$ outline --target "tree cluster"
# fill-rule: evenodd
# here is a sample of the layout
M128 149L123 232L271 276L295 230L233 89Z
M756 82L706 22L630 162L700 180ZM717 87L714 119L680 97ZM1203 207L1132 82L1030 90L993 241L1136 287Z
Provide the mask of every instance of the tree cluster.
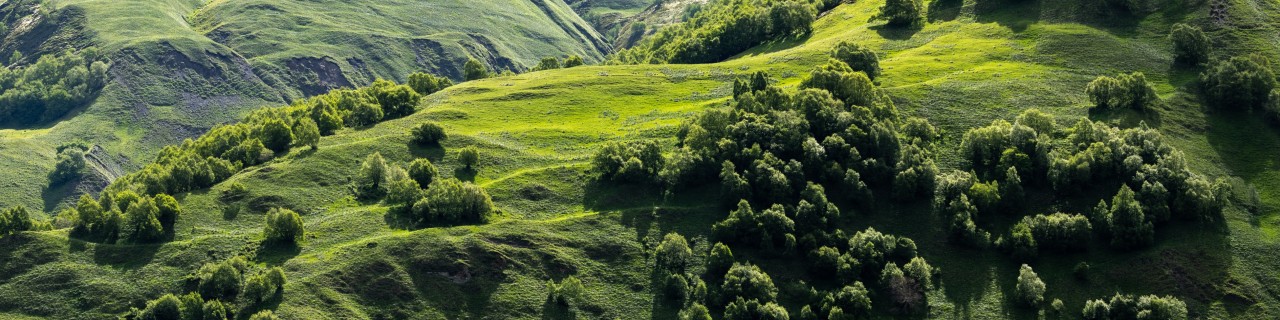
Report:
M9 209L0 210L0 236L4 236L24 231L47 230L52 228L48 222L43 221L33 218L28 210L21 206L17 206Z
M353 181L352 190L360 199L375 200L382 199L395 213L408 216L420 225L442 225L484 223L494 214L493 204L489 195L479 186L453 178L441 179L438 170L428 159L416 159L409 163L408 171L394 165L388 165L380 153L375 152L367 157Z
M409 75L408 81L406 84L421 96L426 96L445 89L452 86L454 84L449 78L436 76L432 74L421 72L416 72Z
M276 319L270 310L262 310L269 299L275 299L282 295L287 279L282 269L278 267L264 268L257 268L242 257L236 257L224 261L205 264L191 279L195 284L195 290L182 295L168 294L146 303L143 309L134 308L124 319L153 320L215 320L238 319L250 314L249 319Z
M65 145L59 147L56 159L56 163L54 169L48 176L51 186L55 186L60 185L78 178L82 176L86 167L85 157L86 147L82 145Z
M920 26L924 21L924 14L925 10L923 1L919 0L887 0L884 6L881 7L880 12L873 16L873 20L884 20L888 26L901 27Z
M1188 319L1188 312L1185 302L1172 296L1164 296L1148 295L1136 297L1117 293L1108 300L1100 299L1087 301L1082 311L1082 318L1088 320L1146 319L1154 320L1183 320Z
M69 209L64 213L73 223L70 236L86 240L107 243L155 243L164 240L164 236L173 234L175 221L182 215L182 210L176 199L166 194L159 194L152 196L139 194L129 190L123 191L105 191L97 201L87 195L82 195L74 208Z
M1101 76L1090 82L1086 88L1086 94L1094 104L1096 109L1115 109L1126 108L1144 112L1152 110L1159 99L1151 85L1147 83L1144 74L1140 72L1135 72L1128 74L1121 74L1116 78Z
M631 48L616 53L612 62L628 64L639 63L706 63L720 61L772 40L799 34L808 34L818 12L834 7L838 2L827 0L814 2L795 0L730 0L711 3L701 6L693 16L681 23L670 25L643 40Z
M33 64L25 66L0 68L0 125L29 125L47 122L60 118L73 109L84 105L91 101L106 84L107 63L101 60L96 48L88 48L78 52L68 51L54 55L43 55Z
M1005 239L1002 244L1016 256L1027 257L1035 256L1040 248L1063 252L1078 251L1086 249L1092 234L1092 226L1087 217L1077 214L1056 213L1049 215L1026 216L1011 228L1010 237Z

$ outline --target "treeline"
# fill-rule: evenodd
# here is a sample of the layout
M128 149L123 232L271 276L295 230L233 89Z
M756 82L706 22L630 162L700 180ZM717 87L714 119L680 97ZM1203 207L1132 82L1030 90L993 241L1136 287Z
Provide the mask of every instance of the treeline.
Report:
M252 264L242 257L238 256L221 262L207 263L187 279L188 287L193 288L189 293L177 295L167 294L149 302L142 309L134 308L121 319L152 320L215 320L238 319L271 320L277 319L268 302L280 300L287 280L284 271L279 267L266 268Z
M725 0L713 2L703 6L689 19L684 22L666 27L632 47L615 54L611 62L623 64L650 63L701 63L718 62L756 46L778 38L809 33L818 13L832 8L839 4L840 0Z
M28 125L46 122L60 118L71 110L84 105L92 100L105 85L108 66L101 58L96 48L88 48L77 52L69 50L57 55L43 55L32 65L0 68L0 125Z
M24 206L16 206L16 207L0 210L0 237L20 232L27 231L48 230L52 228L50 223L32 217L29 211Z

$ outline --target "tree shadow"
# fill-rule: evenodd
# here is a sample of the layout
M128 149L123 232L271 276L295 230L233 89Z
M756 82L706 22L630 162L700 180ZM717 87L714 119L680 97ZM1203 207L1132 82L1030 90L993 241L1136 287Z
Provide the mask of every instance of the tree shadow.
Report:
M299 246L295 244L281 244L264 242L259 244L254 260L271 265L280 265L289 260L297 256L301 251Z
M546 320L570 320L578 318L578 313L576 309L559 303L557 303L548 298L543 304L541 319Z
M421 227L421 221L416 217L414 217L412 211L408 208L391 208L384 216L384 222L390 227L394 229L409 230L415 230Z
M459 167L454 170L454 177L461 181L470 182L474 182L477 175L478 171L473 168L465 167Z
M929 3L927 11L926 18L928 22L952 21L958 17L963 6L963 0L936 0Z
M1039 0L978 0L974 9L977 22L983 23L994 23L1007 28L1016 33L1023 32L1031 25L1039 21L1043 3Z
M96 264L109 265L120 268L133 270L145 266L151 262L163 244L98 244L94 246L94 252L93 259Z
M417 158L424 158L429 160L434 163L438 163L443 160L446 154L446 150L439 144L421 145L414 143L410 143L409 148L410 154Z
M886 39L893 40L904 40L909 39L923 29L923 23L917 23L916 25L906 26L891 26L884 24L869 27L869 29L876 31L878 35Z
M1152 110L1140 111L1127 108L1117 108L1109 109L1091 108L1087 111L1089 120L1105 122L1123 128L1131 128L1140 127L1143 122L1152 127L1157 128L1161 126L1163 122L1163 115L1156 109L1163 109L1167 104L1163 102L1159 102Z

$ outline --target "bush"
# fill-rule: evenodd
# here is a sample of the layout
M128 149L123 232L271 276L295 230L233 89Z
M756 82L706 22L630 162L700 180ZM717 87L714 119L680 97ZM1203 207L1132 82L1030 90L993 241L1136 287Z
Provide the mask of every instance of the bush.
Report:
M461 182L455 178L437 180L428 187L423 198L413 205L413 213L425 224L486 223L493 212L493 206L491 198L483 189L468 182Z
M675 274L683 274L690 264L693 257L692 251L689 247L687 240L679 234L674 232L666 234L656 250L655 259L655 264L658 269Z
M1140 72L1135 72L1128 74L1122 74L1115 78L1104 76L1099 77L1087 85L1086 94L1098 109L1128 108L1140 111L1147 111L1152 109L1158 97L1151 85L1147 83L1144 75Z
M170 232L174 230L174 226L177 220L182 214L182 210L180 205L176 199L166 194L159 194L154 197L154 201L159 211L157 218L165 231Z
M871 315L872 307L872 303L869 292L863 283L855 281L850 285L846 285L838 291L827 295L823 298L821 310L828 314L835 313L834 310L840 310L839 313L852 319L857 318L866 318Z
M764 251L769 252L779 248L787 252L795 246L795 238L793 234L795 226L794 221L787 217L784 207L778 204L757 214L746 200L740 201L736 210L730 212L729 217L713 225L712 231L716 238L727 242L744 244L764 249Z
M264 310L258 312L254 314L247 319L252 320L278 320L279 318L275 315L273 311L269 310Z
M295 123L292 129L294 136L294 144L298 146L307 146L312 150L317 150L321 135L320 130L316 122L309 118L302 118Z
M435 179L439 174L437 167L429 160L424 158L418 158L409 163L409 165L407 173L410 179L413 179L420 186L430 186Z
M1038 276L1030 266L1023 264L1020 269L1015 290L1017 302L1024 307L1030 307L1034 308L1039 306L1044 300L1044 294L1046 290L1045 284Z
M678 314L678 320L712 320L710 312L706 307L699 303L693 303L681 310Z
M2 236L24 231L32 230L36 223L31 219L28 211L22 206L17 206L12 208L0 211L0 236Z
M206 264L199 271L199 282L198 286L200 294L207 299L213 300L232 301L238 296L242 288L242 275L247 266L247 262L238 257L221 262Z
M868 77L873 80L880 75L881 71L878 60L877 54L869 48L852 42L842 42L837 44L830 56L848 65L852 70L865 73Z
M1210 49L1210 42L1208 38L1200 28L1181 23L1177 23L1172 26L1169 37L1173 43L1175 58L1175 62L1185 65L1191 66L1198 65L1207 61L1209 56Z
M58 152L54 169L48 176L51 186L57 186L81 177L86 167L85 156L85 150L77 147L69 147L63 149Z
M468 81L483 79L490 77L490 72L485 65L476 59L472 58L466 62L463 69L464 79Z
M461 149L458 153L458 158L460 163L464 165L467 169L471 169L479 163L479 153L478 149L473 146L469 146Z
M293 142L294 138L291 127L279 119L268 119L256 125L254 135L258 137L262 142L264 147L278 154L288 151Z
M376 199L380 198L386 194L389 183L387 177L388 168L386 162L379 152L375 152L367 157L362 164L357 176L353 180L353 188L357 196L364 199Z
M164 234L164 229L159 219L159 209L153 200L148 197L142 197L137 201L128 206L126 213L128 237L129 241L133 243L154 243L160 241Z
M1179 299L1169 296L1162 297L1153 295L1148 295L1135 298L1130 295L1124 295L1117 293L1108 301L1100 299L1087 301L1082 312L1083 318L1089 320L1134 319L1173 320L1184 320L1189 318L1185 303Z
M78 52L68 51L58 54L44 54L33 64L20 68L0 67L0 126L17 125L30 125L51 121L62 117L75 108L85 105L95 98L106 83L108 65L102 61L96 61L96 49L88 48ZM17 65L17 61L10 61L10 65Z
M177 297L171 294L167 294L156 300L149 301L146 308L140 314L139 319L148 320L179 320L183 318L182 303Z
M411 132L412 141L417 144L424 145L438 145L440 141L447 139L447 134L442 126L433 122L426 122L414 127Z
M409 75L409 80L407 85L420 95L425 96L440 91L453 85L452 81L444 77L438 77L431 74L418 72Z
M814 6L803 1L732 1L711 3L702 6L683 22L665 27L631 47L614 55L613 63L677 63L681 64L718 62L774 39L809 32L816 13ZM633 28L644 28L638 22Z
M790 319L786 309L773 302L766 302L762 303L755 299L745 299L739 297L731 302L725 307L724 320L785 320Z
M706 273L712 277L719 277L725 274L736 262L736 261L730 248L723 243L717 242L712 246L706 262Z
M201 309L203 316L196 319L209 320L226 320L231 312L231 307L225 305L221 302L217 300L207 300L203 305Z
M924 6L921 0L887 0L885 5L881 7L880 12L873 16L872 20L882 20L887 22L887 25L896 27L913 26L917 26L923 23Z
M1136 199L1133 191L1127 186L1122 186L1118 193L1113 198L1109 218L1109 229L1112 237L1111 242L1113 247L1121 249L1134 249L1141 248L1151 245L1154 240L1154 224L1148 220L1140 204Z
M1092 226L1085 216L1076 214L1055 213L1051 215L1039 215L1024 217L1017 225L1026 226L1028 231L1034 236L1035 242L1044 247L1060 250L1069 251L1081 250L1086 248L1091 235Z
M548 280L548 300L558 304L567 306L582 303L585 289L581 281L573 276L569 276L557 283Z
M778 291L769 275L765 273L756 266L751 264L739 264L735 263L724 276L724 281L720 291L722 296L728 299L738 298L748 300L754 300L768 302L772 302L776 301Z
M1264 106L1272 89L1276 87L1276 77L1269 65L1271 64L1265 57L1254 55L1245 57L1233 57L1227 60L1218 61L1201 74L1201 85L1206 96L1213 107L1225 110L1232 110L1247 111Z
M583 60L580 56L574 55L569 55L565 60L563 66L565 68L570 68L584 65L585 64Z
M414 89L406 85L398 85L393 82L379 79L366 89L379 104L381 108L385 113L385 119L393 119L403 117L414 113L421 99L421 95L417 93Z
M552 57L545 57L541 59L538 65L531 69L531 71L539 71L557 69L561 68L560 62L558 58Z
M265 242L272 243L297 245L303 239L305 231L301 217L295 212L291 210L283 208L273 208L266 214L265 221L265 226L263 230L263 237Z
M596 180L635 183L649 183L656 182L659 172L663 167L665 162L658 143L654 141L638 141L636 142L610 142L603 147L592 157L592 165L589 172Z

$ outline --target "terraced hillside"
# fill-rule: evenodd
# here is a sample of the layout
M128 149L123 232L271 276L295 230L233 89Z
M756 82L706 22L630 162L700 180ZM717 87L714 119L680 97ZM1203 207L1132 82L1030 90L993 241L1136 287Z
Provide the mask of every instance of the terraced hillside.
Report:
M936 157L942 170L964 168L959 142L966 131L1035 107L1055 116L1064 127L1083 117L1122 127L1150 126L1163 133L1167 142L1184 152L1191 170L1231 181L1234 190L1222 220L1206 224L1182 224L1159 228L1154 246L1134 252L1113 251L1094 243L1086 252L1046 255L1030 263L1048 285L1047 296L1062 300L1070 318L1075 318L1088 300L1124 293L1172 295L1186 301L1191 318L1272 319L1280 316L1280 258L1279 166L1280 134L1264 120L1249 115L1207 112L1193 86L1198 72L1175 67L1167 32L1175 21L1204 26L1214 41L1215 55L1280 52L1274 38L1280 10L1275 2L1242 0L1165 7L1154 4L1150 12L1116 18L1081 9L1077 1L1049 0L994 4L969 1L928 1L928 23L920 28L889 28L870 20L884 1L845 3L822 15L809 35L772 42L724 62L698 65L583 66L466 82L427 97L415 114L362 129L345 129L322 139L316 151L299 149L243 171L211 189L177 195L186 213L177 222L173 241L160 245L105 245L68 239L68 229L21 233L0 238L0 317L109 318L165 294L186 291L200 265L244 255L257 264L282 267L289 278L283 295L267 302L284 319L404 319L515 318L672 319L680 308L663 302L652 258L664 234L675 231L689 237L699 266L714 240L710 226L732 210L713 201L718 187L665 194L645 187L592 185L584 172L597 149L609 142L655 139L670 147L682 121L701 111L729 103L735 78L758 71L770 72L784 89L794 89L841 41L859 42L880 54L883 73L875 79L904 115L926 118L944 131ZM1023 319L1038 315L1011 303L1020 262L994 250L968 249L949 244L945 223L928 201L843 209L854 217L840 228L851 233L869 227L914 239L920 253L943 271L938 289L929 291L928 318ZM501 213L489 224L415 229L399 222L384 203L356 201L348 188L366 156L377 151L397 167L419 157L437 163L442 175L473 181L488 190ZM1085 87L1095 76L1143 71L1163 103L1151 113L1127 111L1090 112ZM782 306L797 315L808 284L801 263L735 247L737 257L760 265L779 284ZM308 235L295 251L259 246L265 210L280 206L301 212ZM586 297L570 309L548 300L549 283L571 276L582 280ZM407 131L426 120L441 123L450 136L436 148L411 144ZM482 154L475 170L462 168L457 151L472 145ZM1073 266L1084 260L1091 266L1088 281L1077 281ZM238 200L221 197L237 185L247 193ZM40 130L4 134L40 136ZM8 145L2 155L16 157ZM881 311L874 318L894 318Z
M589 61L598 61L611 50L608 43L561 1L533 0L491 1L325 1L203 1L199 0L55 1L22 0L0 3L11 25L2 52L8 58L18 51L27 58L21 65L33 63L36 57L73 48L97 47L110 63L108 84L94 103L57 120L31 127L0 128L0 162L3 166L0 207L16 206L49 210L84 190L73 183L44 190L55 162L56 146L78 141L101 146L125 168L136 168L152 159L160 147L196 136L216 124L240 119L242 112L268 105L281 104L336 88L366 85L378 78L404 80L410 72L429 71L461 80L463 64L472 57L482 60L496 71L531 69L542 57L578 55Z

